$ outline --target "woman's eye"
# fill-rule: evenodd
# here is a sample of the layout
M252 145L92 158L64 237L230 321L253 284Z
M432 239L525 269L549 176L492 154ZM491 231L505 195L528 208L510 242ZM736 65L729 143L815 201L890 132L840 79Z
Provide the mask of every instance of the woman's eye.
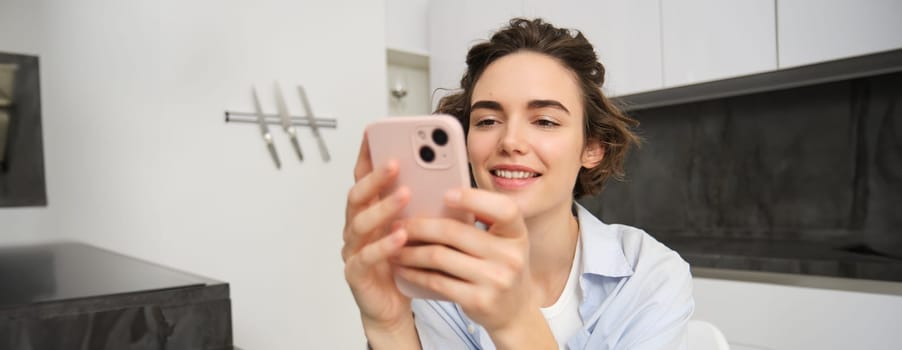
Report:
M554 121L547 119L540 119L536 121L536 124L542 127L552 127L559 126L559 124Z
M492 119L483 119L476 122L475 126L480 127L491 126L496 124L497 122L496 120Z

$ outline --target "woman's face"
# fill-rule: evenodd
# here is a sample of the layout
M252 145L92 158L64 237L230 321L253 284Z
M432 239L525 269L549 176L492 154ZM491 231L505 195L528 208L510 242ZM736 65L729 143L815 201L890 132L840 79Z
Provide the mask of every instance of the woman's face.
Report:
M584 110L581 91L573 72L555 59L543 54L522 51L504 56L489 65L476 83L471 100L470 123L467 142L469 158L477 185L483 189L504 193L514 198L526 218L565 206L569 209L574 185L580 168L593 166L596 160L584 154L583 123ZM592 155L598 152L585 152Z

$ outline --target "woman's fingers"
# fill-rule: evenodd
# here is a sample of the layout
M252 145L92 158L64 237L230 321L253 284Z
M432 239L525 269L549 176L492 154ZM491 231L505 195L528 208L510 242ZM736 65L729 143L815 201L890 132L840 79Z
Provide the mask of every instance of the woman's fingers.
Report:
M402 228L364 247L358 252L352 255L347 259L346 266L346 272L354 276L366 274L370 273L374 265L385 261L403 247L407 240L407 234Z
M529 243L525 237L512 239L498 236L475 227L448 219L410 219L405 221L404 226L408 234L408 241L421 243L417 246L405 247L394 260L398 264L422 269L437 270L474 284L489 285L500 288L508 288L513 283L525 264L527 258L525 252Z
M491 255L492 247L499 243L496 238L521 238L525 237L527 230L516 203L506 196L482 190L471 189L449 190L445 198L446 204L450 207L462 209L474 213L479 220L489 225L490 235L470 223L464 223L444 218L422 218L405 220L405 226L410 234L409 241L442 244L450 246L474 256L483 258Z
M399 169L398 161L392 160L383 166L359 178L349 191L347 198L346 215L351 216L377 198L384 188L391 184L396 180Z
M379 229L388 226L391 222L403 209L409 201L410 197L410 191L405 187L401 187L389 196L378 201L354 215L346 225L344 236L345 246L343 250L343 255L345 258L349 254L353 254L371 241L378 238L372 235Z
M404 267L438 271L470 283L479 283L494 282L492 278L504 278L505 273L496 268L490 263L444 245L436 244L405 246L390 260L396 264Z
M445 299L454 301L467 300L474 297L475 286L459 279L444 274L440 272L424 270L410 267L397 266L394 270L399 276L420 287L433 292L445 298Z
M469 223L463 223L450 219L411 219L405 220L404 225L409 233L409 240L413 242L421 242L431 244L439 244L449 246L468 254L480 258L484 258L490 255L489 253L498 238L480 229Z
M351 231L357 234L365 234L372 231L386 226L390 224L390 220L396 217L401 211L410 199L410 191L405 187L400 187L390 195L378 201L357 214L350 223Z
M385 187L394 182L397 177L399 166L397 161L393 160L375 169L370 157L368 142L365 134L359 150L357 163L354 171L355 183L348 192L346 210L346 221L349 221L358 212L375 200Z
M355 170L355 178L356 182L349 191L347 197L345 227L343 234L345 245L342 250L342 257L346 260L359 249L377 237L372 237L375 230L387 224L389 219L395 216L403 207L409 199L409 190L401 188L386 198L379 200L379 196L387 188L396 181L399 169L398 162L393 160L374 170L371 161L366 136L364 136Z
M469 188L449 190L445 197L445 202L449 207L462 209L473 213L479 221L487 224L493 234L503 237L522 237L526 235L527 231L522 215L516 203L510 198L504 194Z
M360 147L357 160L355 165L354 172L355 182L359 180L372 171L373 167L370 153L368 145L368 139L366 134L364 133Z

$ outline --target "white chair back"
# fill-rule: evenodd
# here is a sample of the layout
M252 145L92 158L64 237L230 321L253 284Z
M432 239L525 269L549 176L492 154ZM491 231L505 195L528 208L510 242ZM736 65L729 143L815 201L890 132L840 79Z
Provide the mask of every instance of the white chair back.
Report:
M724 335L716 326L709 322L700 320L690 320L688 326L688 350L729 350L729 345Z

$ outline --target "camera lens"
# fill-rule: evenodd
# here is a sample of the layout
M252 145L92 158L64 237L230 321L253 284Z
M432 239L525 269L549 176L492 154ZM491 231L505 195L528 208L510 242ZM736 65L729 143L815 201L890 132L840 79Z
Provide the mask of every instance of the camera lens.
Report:
M448 136L446 132L445 132L441 129L435 129L432 133L432 138L435 143L440 146L441 146L445 145L448 141Z
M429 147L428 146L424 146L420 148L419 153L421 159L427 163L431 163L435 158L435 154L433 150Z

